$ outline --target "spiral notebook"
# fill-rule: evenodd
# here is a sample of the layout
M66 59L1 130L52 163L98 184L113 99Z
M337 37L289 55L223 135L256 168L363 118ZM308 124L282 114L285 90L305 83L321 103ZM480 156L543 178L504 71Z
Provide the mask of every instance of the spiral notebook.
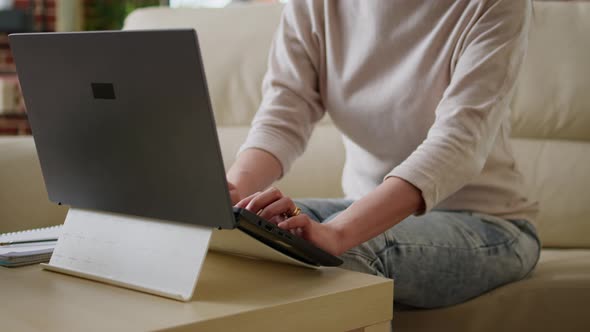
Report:
M61 233L61 225L58 225L49 227L33 229L23 231L0 234L0 266L13 267L38 263L49 261L52 253L57 243L58 238Z

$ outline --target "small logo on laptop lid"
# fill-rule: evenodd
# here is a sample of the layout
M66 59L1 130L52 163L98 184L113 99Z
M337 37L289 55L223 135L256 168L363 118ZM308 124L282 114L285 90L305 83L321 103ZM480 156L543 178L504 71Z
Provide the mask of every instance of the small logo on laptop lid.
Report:
M114 85L111 83L91 83L92 90L94 98L97 99L116 99L114 89Z

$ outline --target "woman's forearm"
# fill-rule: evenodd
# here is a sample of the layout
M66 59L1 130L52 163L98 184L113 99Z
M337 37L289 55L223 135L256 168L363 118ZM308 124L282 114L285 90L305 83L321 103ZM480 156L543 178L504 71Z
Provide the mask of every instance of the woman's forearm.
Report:
M391 177L386 180L373 191L353 204L330 223L328 224L337 230L341 243L340 253L358 245L382 233L400 222L408 216L425 208L420 190L404 180L396 177Z
M258 149L247 149L239 154L237 159L227 173L227 180L237 188L240 198L243 198L267 187L280 178L282 173L282 167L278 159L268 152Z

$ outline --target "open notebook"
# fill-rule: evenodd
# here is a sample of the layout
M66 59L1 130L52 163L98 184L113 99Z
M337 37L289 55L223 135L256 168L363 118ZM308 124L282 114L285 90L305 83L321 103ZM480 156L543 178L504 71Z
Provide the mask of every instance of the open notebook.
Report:
M54 226L9 233L0 234L0 265L8 267L13 267L49 261L56 244L61 231L61 224Z

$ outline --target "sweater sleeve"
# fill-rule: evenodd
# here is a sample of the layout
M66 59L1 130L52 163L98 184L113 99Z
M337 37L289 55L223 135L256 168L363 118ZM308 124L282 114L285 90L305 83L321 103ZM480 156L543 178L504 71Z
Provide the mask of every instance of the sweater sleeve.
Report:
M303 153L310 137L314 126L322 117L325 113L319 92L318 73L320 66L320 49L318 37L310 6L313 6L313 1L291 1L285 7L271 47L268 62L268 69L262 84L262 101L245 142L240 148L239 153L250 148L256 148L264 150L275 156L281 164L283 175L288 171L295 159Z
M425 139L409 157L385 176L385 178L394 176L406 180L421 190L426 207L424 213L467 184L482 171L501 125L509 116L509 103L514 91L519 70L526 49L528 28L531 14L531 5L529 0L491 0L478 19L467 32L462 44L458 46L456 61L451 69L451 79L435 112L435 120Z

